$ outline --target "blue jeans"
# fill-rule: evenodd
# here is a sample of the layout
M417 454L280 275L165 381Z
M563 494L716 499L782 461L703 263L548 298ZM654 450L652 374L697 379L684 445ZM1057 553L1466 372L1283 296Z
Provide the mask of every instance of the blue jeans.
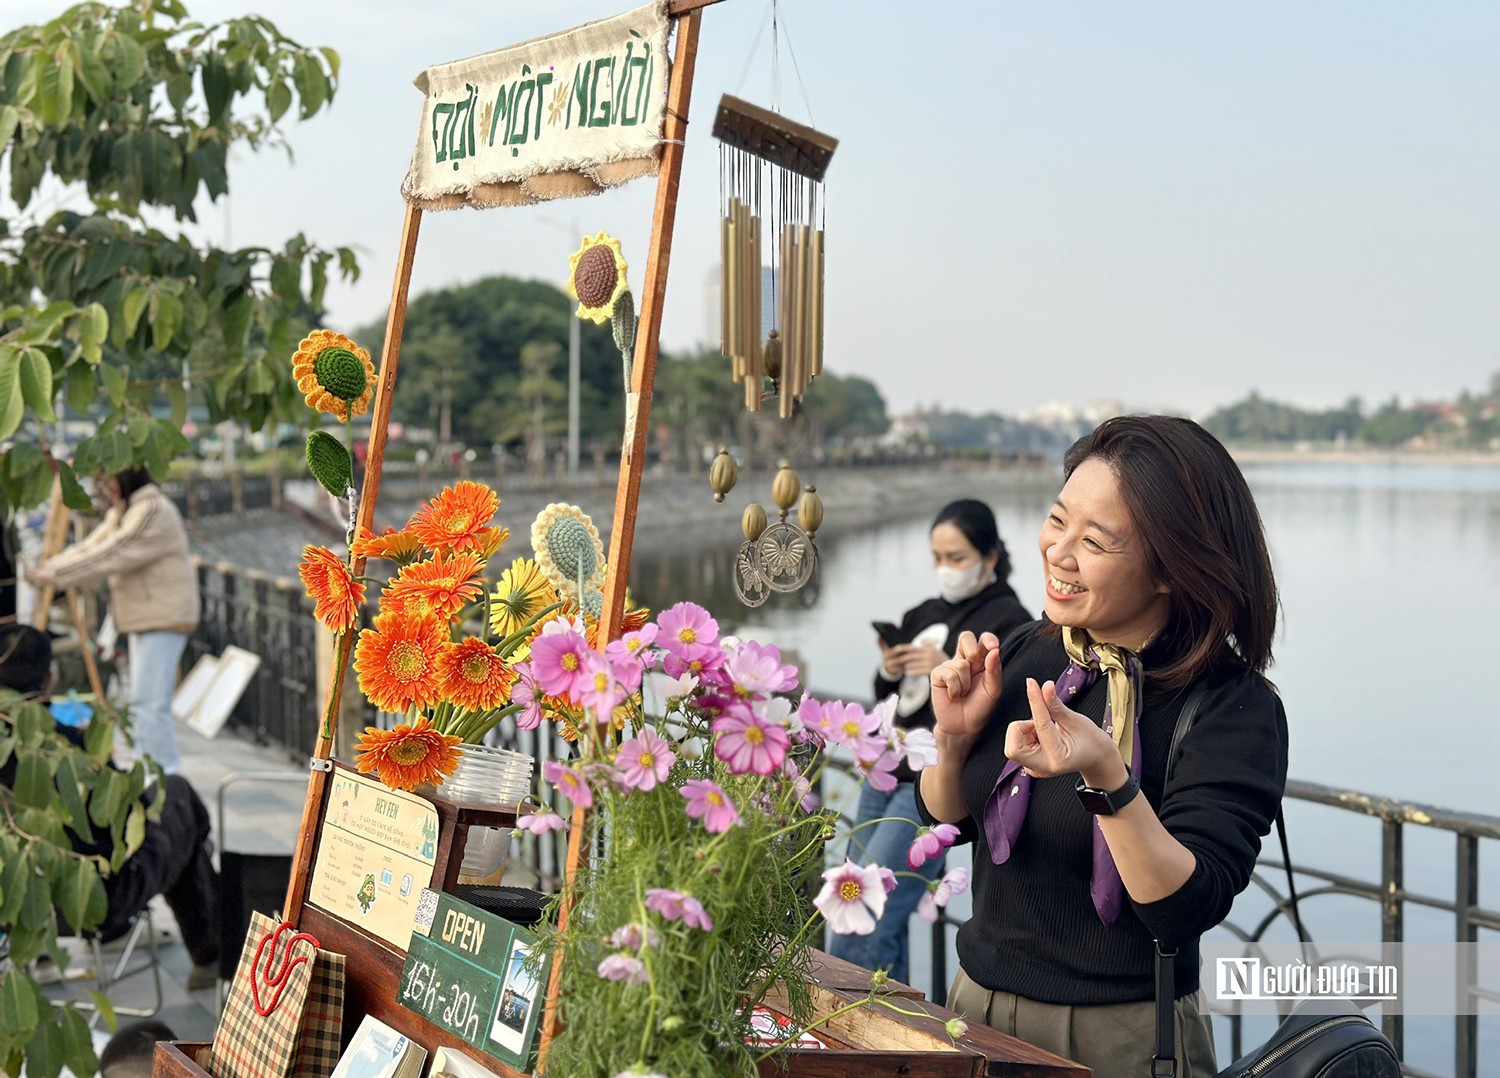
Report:
M885 912L869 936L832 935L828 953L869 969L885 969L891 978L905 983L908 975L908 922L926 889L926 880L936 879L941 870L943 857L929 859L917 871L924 879L898 875L896 889L886 896ZM850 839L849 857L861 864L877 863L898 873L909 872L906 855L915 838L918 819L912 783L900 782L893 791L883 792L866 783L861 790L856 825L884 817L899 817L860 829Z
M136 753L153 757L167 775L175 774L181 769L171 705L176 687L179 663L187 641L187 634L168 630L131 633L128 639L130 670L130 730Z

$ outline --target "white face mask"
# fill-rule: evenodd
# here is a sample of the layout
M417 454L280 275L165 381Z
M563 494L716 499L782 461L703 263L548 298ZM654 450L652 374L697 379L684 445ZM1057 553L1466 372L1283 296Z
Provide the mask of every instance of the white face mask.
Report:
M950 603L959 603L978 594L995 578L982 559L965 568L958 568L947 566L940 566L936 570L941 598Z

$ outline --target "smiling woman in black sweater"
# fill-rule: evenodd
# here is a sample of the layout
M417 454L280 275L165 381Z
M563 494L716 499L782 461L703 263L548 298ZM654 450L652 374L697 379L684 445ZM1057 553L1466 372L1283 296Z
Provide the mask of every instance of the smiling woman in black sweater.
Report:
M1045 620L1006 639L964 634L955 657L932 671L932 697L940 759L920 777L918 807L925 820L957 823L974 850L974 916L957 935L960 969L948 999L951 1009L1091 1066L1098 1077L1149 1075L1153 1044L1153 937L1177 949L1178 1076L1214 1074L1213 1032L1198 989L1199 937L1224 917L1245 886L1284 789L1287 751L1286 714L1262 673L1269 663L1278 600L1260 520L1244 478L1221 445L1193 422L1165 417L1122 417L1110 421L1072 447L1065 461L1066 481L1038 536L1046 582ZM1199 716L1166 782L1168 748L1185 699L1201 692Z

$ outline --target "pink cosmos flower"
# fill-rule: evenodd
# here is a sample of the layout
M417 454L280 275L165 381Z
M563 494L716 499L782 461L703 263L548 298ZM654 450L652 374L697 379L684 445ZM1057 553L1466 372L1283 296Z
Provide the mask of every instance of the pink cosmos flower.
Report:
M881 884L886 894L892 893L897 887L899 882L894 872L890 869L881 865L879 869Z
M688 674L678 677L664 677L658 686L662 699L669 701L691 695L699 686L699 680L695 675Z
M919 902L917 912L926 923L933 924L938 920L938 911L947 905L952 897L967 890L969 882L968 870L962 867L958 867L951 870L940 879L929 884L927 892L923 894Z
M570 798L577 805L586 809L593 806L593 797L590 789L579 772L556 761L547 761L544 765L542 771L544 779Z
M635 923L628 923L613 931L606 940L609 946L620 950L639 951L644 947L657 947L660 942L659 933L653 928Z
M867 713L859 703L846 703L839 701L828 701L823 706L821 720L817 728L830 742L848 748L859 755L873 758L886 748L887 741L879 732L881 722L880 715L875 712Z
M713 924L701 903L695 898L683 892L668 889L655 888L645 891L645 905L668 920L680 920L690 927L695 927L705 931L713 931Z
M915 840L910 847L907 855L908 867L914 870L930 859L941 855L942 851L953 845L960 833L959 827L945 823L940 823L930 828L924 827L919 829Z
M562 816L549 811L522 815L518 818L516 825L517 829L539 835L565 829L569 826Z
M811 784L802 774L790 756L783 761L782 772L786 779L791 784L794 798L804 812L812 812L816 810L820 802L819 797L813 793Z
M747 714L735 713L725 714L711 724L711 730L719 735L715 740L714 747L716 755L726 762L731 773L740 774L751 772L761 775L769 775L780 767L790 746L790 741L786 732L780 725L765 720L752 712Z
M679 792L688 802L686 810L691 817L702 819L706 830L712 833L720 833L741 822L738 810L719 785L709 780L691 780L684 783Z
M582 633L569 632L542 633L533 641L530 663L537 682L545 694L566 698L577 703L577 694L586 676L587 658L591 651Z
M884 911L886 896L879 865L860 866L847 859L844 865L827 870L822 875L826 882L813 903L822 913L831 930L841 935L870 935Z
M897 782L894 772L900 761L900 756L897 752L886 751L872 757L857 756L854 764L855 768L874 789L887 792L896 788Z
M672 677L695 675L705 682L717 680L726 660L725 652L716 643L691 645L678 649L665 651L662 670Z
M598 723L605 724L610 722L614 709L628 694L616 675L615 665L605 656L595 651L589 651L582 657L583 675L579 680L576 692L578 702L592 710Z
M568 633L575 633L581 636L587 636L587 628L584 619L578 615L570 617L559 617L551 619L542 625L541 635L550 635Z
M823 704L810 696L804 694L795 712L790 728L791 737L795 741L809 743L820 749L826 740L826 734L822 729L824 709Z
M904 755L907 765L912 769L918 771L937 764L939 758L939 754L934 735L931 730L919 727L910 729L899 729L894 730L898 751Z
M892 693L874 705L872 713L879 721L878 732L881 737L891 740L896 729L896 717L899 694Z
M794 690L797 685L797 671L794 665L782 664L779 649L773 646L747 641L728 655L724 667L725 673L740 696L767 696Z
M650 668L656 662L657 652L650 647L658 634L658 626L648 623L639 630L627 633L619 639L610 642L606 648L606 654L612 659L618 662L628 659L645 668Z
M613 981L624 981L627 985L636 986L648 983L649 975L643 962L638 958L622 954L614 954L608 956L598 964L597 973L602 978Z
M653 789L658 783L665 781L676 758L668 742L650 728L645 728L621 745L615 760L616 770L622 785L627 789L645 791Z
M523 730L532 730L539 727L543 717L541 701L543 694L537 692L537 687L530 662L517 663L514 669L518 677L511 690L511 702L520 705L521 709L516 715L517 728Z
M663 611L657 619L658 631L657 638L668 651L676 653L697 645L713 644L717 639L718 625L705 608L689 602L681 602Z

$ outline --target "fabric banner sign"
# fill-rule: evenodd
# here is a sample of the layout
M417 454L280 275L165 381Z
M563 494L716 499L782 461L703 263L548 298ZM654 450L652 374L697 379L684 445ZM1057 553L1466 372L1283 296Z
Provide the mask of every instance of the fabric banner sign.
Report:
M670 21L663 0L632 12L472 58L429 68L414 81L426 96L416 146L402 190L408 201L426 210L522 204L547 199L590 194L657 171L669 73L667 42Z

